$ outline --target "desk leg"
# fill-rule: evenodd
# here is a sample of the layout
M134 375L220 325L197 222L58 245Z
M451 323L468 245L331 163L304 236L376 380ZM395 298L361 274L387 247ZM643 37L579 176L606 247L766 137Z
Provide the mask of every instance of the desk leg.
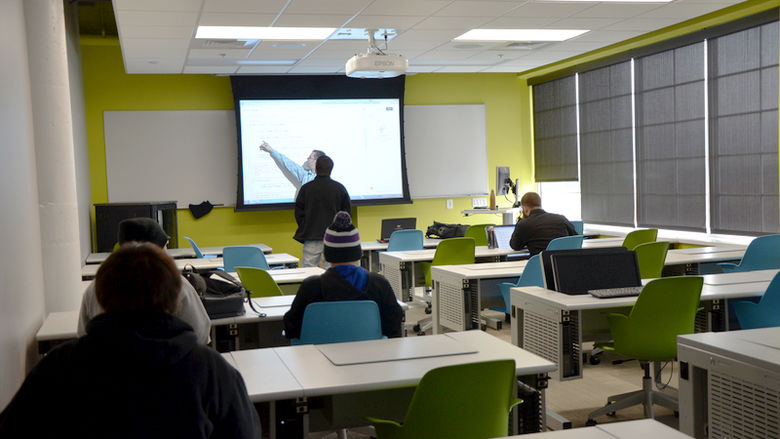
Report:
M295 400L282 400L271 404L271 422L273 425L270 430L271 434L270 439L278 438L305 438L308 430L306 423L306 414L308 414L308 402L306 398L299 398Z
M720 332L728 330L728 309L726 300L714 299L716 300L706 301L701 304L704 309L697 312L695 323L695 332Z
M546 407L544 391L547 388L548 374L539 374L534 376L528 376L518 377L517 384L517 397L523 399L523 403L515 407L512 412L510 418L510 434L516 434L540 432L546 430Z

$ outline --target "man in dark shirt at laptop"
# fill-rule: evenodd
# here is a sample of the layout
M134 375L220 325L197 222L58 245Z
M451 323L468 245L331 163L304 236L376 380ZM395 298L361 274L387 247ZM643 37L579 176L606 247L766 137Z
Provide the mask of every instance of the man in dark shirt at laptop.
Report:
M532 256L546 249L551 240L560 237L577 235L575 228L564 216L547 212L542 209L540 196L534 192L527 192L521 199L523 217L518 220L510 241L510 246L516 250L527 248Z

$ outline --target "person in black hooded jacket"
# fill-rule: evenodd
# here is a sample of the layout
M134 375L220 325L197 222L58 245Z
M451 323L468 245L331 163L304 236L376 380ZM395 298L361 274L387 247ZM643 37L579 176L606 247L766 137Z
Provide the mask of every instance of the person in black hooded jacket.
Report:
M178 299L181 277L172 259L160 248L148 243L143 244L133 242L124 245L102 264L96 275L95 288L98 301L105 311L88 322L85 336L55 348L34 367L12 400L0 415L0 437L48 437L201 438L261 438L261 429L257 413L249 399L242 376L215 351L199 343L191 326L173 315Z
M333 222L327 229L324 236L324 257L331 267L321 275L309 277L303 281L297 292L290 309L284 316L285 337L299 339L304 310L309 303L324 301L353 300L373 300L378 304L383 334L389 338L402 336L403 312L388 281L382 275L368 272L358 265L362 255L358 230L351 222L351 217L346 211L340 211L335 216Z

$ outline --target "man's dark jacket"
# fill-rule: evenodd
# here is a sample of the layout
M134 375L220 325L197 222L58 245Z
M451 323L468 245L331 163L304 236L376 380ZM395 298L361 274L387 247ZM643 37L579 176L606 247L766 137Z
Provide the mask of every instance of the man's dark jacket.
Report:
M315 179L303 185L299 191L295 203L295 217L298 227L294 236L295 240L302 243L308 240L323 240L326 228L331 224L336 213L340 211L345 211L351 214L350 197L345 187L340 183L326 176L317 176Z

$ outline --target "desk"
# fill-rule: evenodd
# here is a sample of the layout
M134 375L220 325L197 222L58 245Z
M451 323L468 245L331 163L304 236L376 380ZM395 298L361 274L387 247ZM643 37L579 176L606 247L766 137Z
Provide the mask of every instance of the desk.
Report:
M417 276L414 268L419 262L432 261L435 253L433 249L392 252L383 252L378 255L382 269L382 273L392 286L398 300L408 302L414 301L414 285L420 282L422 275L421 270ZM506 260L508 255L527 255L527 251L518 251L510 249L490 248L483 246L476 246L475 251L476 262L495 262Z
M610 339L609 330L604 313L618 311L624 312L635 303L637 297L625 297L601 299L587 295L569 295L537 287L517 287L511 289L511 318L513 343L558 364L559 380L582 378L582 341L605 341ZM704 276L701 300L704 310L698 313L696 319L696 332L728 330L728 313L727 300L761 296L769 284L768 279L779 270L763 270L754 272L720 274ZM742 282L732 283L727 279L736 274Z
M175 259L180 259L195 258L196 256L194 250L190 247L185 248L172 248L167 249L168 254ZM85 260L85 264L98 264L103 262L110 254L110 252L101 252L97 253L90 253ZM215 255L221 257L223 252L224 246L216 246L212 247L201 247L200 249L203 254ZM246 244L246 245L258 247L266 254L272 253L272 248L265 244L260 243L256 244Z
M175 264L180 270L185 268L185 266L190 265L195 268L204 270L224 267L223 259L221 258L214 258L174 259ZM293 268L298 267L299 259L286 253L274 253L266 255L266 260L271 267L278 267ZM94 278L100 264L86 264L82 269L82 279L86 280Z
M376 241L367 241L365 242L361 242L362 255L361 262L362 267L369 271L379 271L380 266L379 261L379 253L387 250L388 244ZM424 248L435 248L443 239L424 238L423 245Z
M245 302L245 315L212 320L212 343L221 351L250 347L273 346L288 342L281 335L283 314L288 310L294 295L256 298L252 301L260 312L266 315L260 318ZM58 344L77 337L78 318L79 310L74 311L54 312L49 314L36 334L39 353L44 354ZM309 276L321 274L324 270L318 267L302 267L304 268L270 270L271 277L281 286L299 284ZM82 286L85 290L92 281L82 281ZM249 329L245 325L256 325L257 328Z
M477 353L337 366L333 365L315 345L305 345L231 352L232 361L244 378L250 398L254 403L267 402L271 405L270 437L304 437L310 429L314 431L366 425L363 416L370 415L401 420L415 386L426 372L434 368L455 364L511 358L515 360L517 376L521 378L524 402L520 407L523 431L538 431L544 427L544 402L543 391L546 386L547 374L556 368L553 363L498 339L480 330L427 336L348 343L361 352L390 343L402 343L411 346L421 343L455 342ZM279 430L281 420L286 426L297 425L295 432ZM275 379L266 376L267 371L277 369ZM519 425L516 417L513 425Z
M480 328L481 321L480 312L483 308L505 306L503 299L498 288L498 284L504 282L515 282L523 271L527 260L509 262L487 263L463 265L435 266L431 268L432 289L431 293L432 305L432 330L434 334L440 333L443 328L458 331Z
M643 419L630 421L608 423L596 426L538 433L530 435L523 435L511 436L511 438L546 439L690 439L688 436L664 424L653 419ZM498 439L510 439L508 437Z
M698 438L710 437L767 438L780 436L780 327L720 333L707 333L678 336L678 356L680 363L679 397L680 431Z

